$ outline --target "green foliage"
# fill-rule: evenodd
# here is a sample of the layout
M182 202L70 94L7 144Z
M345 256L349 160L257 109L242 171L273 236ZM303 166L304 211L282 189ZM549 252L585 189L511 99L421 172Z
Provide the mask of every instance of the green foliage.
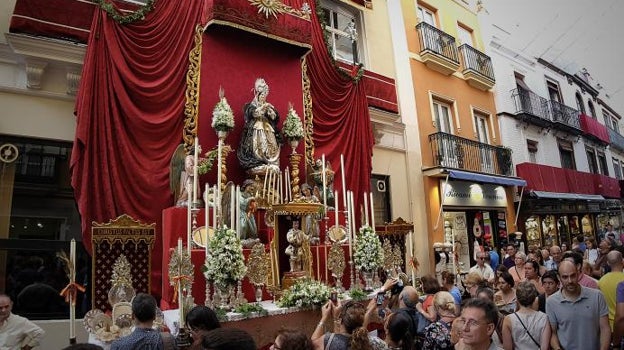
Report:
M247 318L253 313L257 313L261 315L261 316L265 316L268 315L268 311L261 306L260 304L254 303L246 303L238 306L234 309L234 312L239 313L240 313L246 318Z
M361 301L367 299L368 295L363 290L358 288L354 288L349 291L349 295L353 301Z
M322 283L315 280L308 279L304 279L297 282L287 290L284 293L281 298L277 303L281 307L307 307L317 305L321 305L328 301L330 296L330 291L329 287Z
M142 6L137 10L130 14L126 15L121 14L115 7L111 1L103 0L94 0L100 7L102 9L107 12L110 17L118 23L123 25L132 23L144 19L146 14L150 12L154 9L154 0L149 0Z

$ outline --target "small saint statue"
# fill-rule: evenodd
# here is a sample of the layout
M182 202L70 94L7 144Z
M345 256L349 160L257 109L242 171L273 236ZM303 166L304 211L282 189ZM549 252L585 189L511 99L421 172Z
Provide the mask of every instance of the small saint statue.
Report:
M304 254L302 247L307 241L308 239L307 235L301 230L299 228L299 221L292 221L292 227L287 233L286 239L289 244L286 249L285 252L286 255L290 256L290 272L295 272L304 270L303 260Z
M335 204L335 200L334 196L333 187L334 175L335 173L332 169L331 163L327 159L325 166L325 189L323 186L323 165L321 159L317 159L315 163L310 165L312 169L312 178L314 182L319 189L320 192L318 196L319 201L323 199L323 195L325 194L327 201L326 205L330 208L333 208Z
M239 220L241 240L256 239L258 238L257 226L255 219L255 212L257 208L256 198L252 195L255 186L255 182L248 180L243 183L241 189L240 208L240 215Z
M195 160L194 149L191 149L189 154L185 154L184 144L180 144L175 151L170 162L170 188L175 198L175 206L187 206L187 202L192 199L193 194L194 168L199 164L195 164ZM201 190L199 185L197 188L198 193L197 198L201 198ZM201 155L202 150L200 145L198 145L198 153ZM199 157L197 162L200 163L206 159Z

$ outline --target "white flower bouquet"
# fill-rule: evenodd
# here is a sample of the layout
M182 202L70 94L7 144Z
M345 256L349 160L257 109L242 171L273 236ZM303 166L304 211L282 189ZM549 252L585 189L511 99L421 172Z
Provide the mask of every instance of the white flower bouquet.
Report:
M227 101L227 99L225 98L223 89L220 89L219 94L220 98L219 102L215 106L213 112L213 116L211 125L214 130L218 131L228 132L234 129L234 115L232 109Z
M244 278L247 269L245 265L241 242L234 230L224 227L217 230L213 238L208 243L208 252L206 258L206 262L203 269L205 278L209 281L212 281L219 289L225 289L229 286L235 285Z
M384 258L384 254L381 243L377 235L369 225L361 227L356 241L354 255L354 265L361 271L371 272L382 266Z
M300 118L297 113L294 109L290 104L288 113L283 125L283 131L284 137L290 140L301 140L304 136L304 132L302 123Z
M304 279L297 282L287 290L284 293L277 303L279 307L306 307L323 304L329 300L330 295L330 291L329 287L322 283L315 280L308 279Z

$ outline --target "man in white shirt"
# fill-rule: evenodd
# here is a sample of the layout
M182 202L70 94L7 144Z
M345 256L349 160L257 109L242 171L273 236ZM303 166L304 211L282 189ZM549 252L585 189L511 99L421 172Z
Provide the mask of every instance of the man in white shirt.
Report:
M470 268L469 273L475 272L479 274L482 278L488 282L488 283L493 284L495 279L495 274L493 270L489 264L485 263L485 258L487 253L483 252L479 252L477 256L477 264Z
M45 333L42 329L24 317L12 314L11 310L13 304L9 296L0 293L0 350L18 349L27 350L31 349L39 345Z

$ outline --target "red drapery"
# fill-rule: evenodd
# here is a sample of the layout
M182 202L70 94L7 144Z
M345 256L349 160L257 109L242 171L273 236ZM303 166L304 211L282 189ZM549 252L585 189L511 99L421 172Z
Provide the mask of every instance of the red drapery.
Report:
M171 205L172 197L168 189L169 161L174 150L182 138L188 53L193 45L194 26L202 21L204 2L195 0L157 1L154 10L147 15L145 20L129 25L119 25L103 11L97 9L94 17L82 74L80 92L76 104L77 126L71 162L72 184L82 220L83 243L90 252L90 225L91 221L106 222L124 213L144 222L157 222L157 239L153 254L153 261L161 261L161 247L160 234L162 209ZM154 269L152 293L159 296L161 280L159 269Z
M360 215L358 203L363 202L362 196L364 192L370 192L370 176L372 169L372 156L373 140L365 88L362 82L356 83L340 74L332 63L323 36L323 32L317 16L312 15L312 32L313 50L307 57L312 99L315 152L315 158L320 158L323 153L330 162L335 172L334 188L340 192L342 188L340 165L340 155L344 153L345 161L345 177L347 190L353 190L358 223ZM337 198L336 202L342 207L342 198ZM315 12L315 2L309 2Z

